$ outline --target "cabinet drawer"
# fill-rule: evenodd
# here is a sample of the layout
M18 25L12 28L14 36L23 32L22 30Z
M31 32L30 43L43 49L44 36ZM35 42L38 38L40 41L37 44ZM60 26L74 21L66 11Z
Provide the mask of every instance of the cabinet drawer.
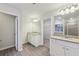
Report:
M55 40L55 43L60 45L72 47L77 48L79 48L79 44L74 43L65 41L57 40Z

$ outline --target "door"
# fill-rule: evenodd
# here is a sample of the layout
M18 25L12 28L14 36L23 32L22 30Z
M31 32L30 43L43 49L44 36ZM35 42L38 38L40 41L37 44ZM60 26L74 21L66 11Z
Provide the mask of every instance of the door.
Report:
M5 49L12 47L16 46L15 45L15 34L14 36L15 32L15 23L14 25L15 21L15 16L10 15L2 13L0 13L0 50Z
M43 33L44 45L49 48L49 41L51 34L51 18L48 18L44 20L43 25Z
M44 39L50 39L51 31L51 19L47 19L45 20L44 21L44 32L43 30L44 34Z

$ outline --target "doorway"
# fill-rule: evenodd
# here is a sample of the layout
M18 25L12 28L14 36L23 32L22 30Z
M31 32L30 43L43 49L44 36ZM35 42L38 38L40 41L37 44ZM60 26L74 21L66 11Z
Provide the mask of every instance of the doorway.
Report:
M15 23L16 16L11 15L3 13L0 12L0 50L9 49L7 48L15 47L16 49L15 44L16 44L15 39L15 30L16 32L15 27L16 24Z
M49 44L51 33L51 18L46 18L48 19L44 19L43 24L43 37L44 45L49 48Z

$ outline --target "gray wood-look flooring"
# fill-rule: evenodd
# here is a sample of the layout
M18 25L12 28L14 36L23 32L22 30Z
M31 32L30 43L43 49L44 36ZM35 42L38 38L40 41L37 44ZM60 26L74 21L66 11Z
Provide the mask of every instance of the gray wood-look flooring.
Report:
M23 51L19 52L14 49L16 48L11 48L1 51L0 52L0 56L49 56L49 49L50 48L46 47L46 43L44 46L35 47L28 43L26 44L24 44L23 47Z

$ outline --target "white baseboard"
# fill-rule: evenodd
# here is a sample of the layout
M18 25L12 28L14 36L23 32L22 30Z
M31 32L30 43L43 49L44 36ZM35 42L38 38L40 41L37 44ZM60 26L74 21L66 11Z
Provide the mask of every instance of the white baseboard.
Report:
M12 46L8 46L6 47L0 48L0 50L4 50L10 48L15 47L15 45L10 45Z

